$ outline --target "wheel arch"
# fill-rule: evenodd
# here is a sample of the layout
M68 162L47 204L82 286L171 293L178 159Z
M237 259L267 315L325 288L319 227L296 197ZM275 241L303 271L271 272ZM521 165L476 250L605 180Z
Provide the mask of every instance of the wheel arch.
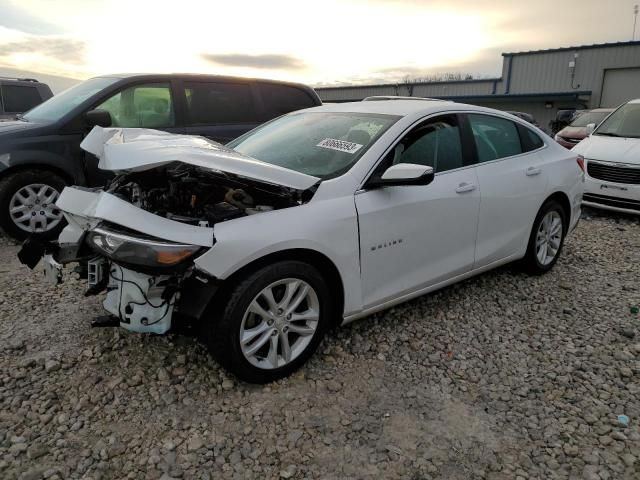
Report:
M219 291L215 296L214 300L222 300L230 292L231 288L248 275L266 266L280 261L291 260L297 260L309 264L318 269L326 281L333 301L332 326L338 326L342 321L343 317L345 296L343 280L338 269L332 260L323 253L307 248L291 248L270 253L252 261L238 269L222 281Z
M565 225L563 226L566 232L571 224L571 204L569 198L566 193L560 191L556 191L548 196L541 205L539 211L542 207L544 205L550 201L557 201L561 206L565 214Z

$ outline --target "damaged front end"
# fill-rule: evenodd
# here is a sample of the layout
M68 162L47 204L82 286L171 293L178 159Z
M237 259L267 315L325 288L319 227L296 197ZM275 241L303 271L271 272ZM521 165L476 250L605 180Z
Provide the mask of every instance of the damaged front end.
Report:
M45 277L54 284L62 281L62 269L65 264L77 263L75 270L88 280L86 296L107 292L102 304L111 317L104 325L116 324L135 332L163 334L169 330L177 315L191 322L200 318L218 288L219 281L195 266L194 260L215 245L214 227L218 223L302 204L311 199L317 179L301 174L260 166L258 161L241 157L219 145L204 139L149 131L128 133L126 129L94 129L81 146L100 158L100 167L115 170L116 176L107 189L65 188L55 205L64 213L68 223L57 242L44 243L35 238L27 240L19 254L20 261L32 268L43 258ZM126 158L128 168L118 167L117 158ZM260 180L260 168L265 169L268 181ZM231 166L222 171L222 164L232 158ZM281 175L284 184L272 183ZM130 160L138 154L137 163Z

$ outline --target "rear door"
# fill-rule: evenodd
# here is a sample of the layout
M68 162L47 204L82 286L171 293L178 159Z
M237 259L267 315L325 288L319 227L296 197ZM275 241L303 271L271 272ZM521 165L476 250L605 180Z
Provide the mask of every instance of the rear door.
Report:
M261 123L255 89L252 84L243 82L230 82L198 80L183 80L183 86L184 96L185 130L187 134L200 135L221 143L227 143L257 126Z
M544 143L535 131L507 119L487 114L474 114L467 115L477 157L477 172L481 197L474 268L480 268L520 252L528 240L533 221L546 192L547 184L547 174L543 155Z

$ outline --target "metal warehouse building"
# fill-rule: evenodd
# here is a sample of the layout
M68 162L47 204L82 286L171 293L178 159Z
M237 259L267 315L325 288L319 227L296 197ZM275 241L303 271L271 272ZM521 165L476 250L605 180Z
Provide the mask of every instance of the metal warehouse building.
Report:
M435 82L368 85L315 88L323 102L337 102L358 101L368 96L383 95L397 95L446 99L504 110L520 111L533 114L544 129L554 117L558 109L614 107L632 98L640 98L640 41L634 41L511 53L503 53L502 77L487 79Z

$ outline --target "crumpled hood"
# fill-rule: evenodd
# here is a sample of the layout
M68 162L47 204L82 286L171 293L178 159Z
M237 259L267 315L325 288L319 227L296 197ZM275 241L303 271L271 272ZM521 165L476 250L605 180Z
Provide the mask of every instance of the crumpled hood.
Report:
M175 161L209 169L233 174L255 180L279 185L304 191L319 182L319 178L260 161L232 150L220 144L199 136L174 134L150 129L130 128L104 128L95 126L81 144L81 148L99 158L99 168L116 172L149 170Z
M640 139L636 138L623 138L592 135L575 146L572 151L582 155L587 159L634 164L640 165Z

